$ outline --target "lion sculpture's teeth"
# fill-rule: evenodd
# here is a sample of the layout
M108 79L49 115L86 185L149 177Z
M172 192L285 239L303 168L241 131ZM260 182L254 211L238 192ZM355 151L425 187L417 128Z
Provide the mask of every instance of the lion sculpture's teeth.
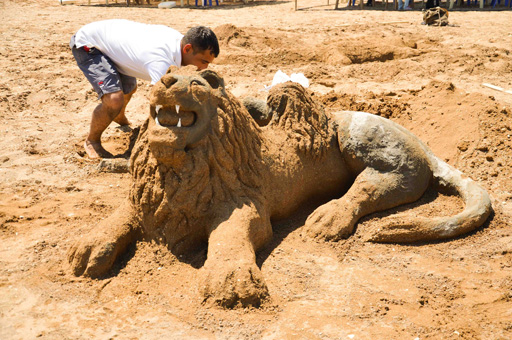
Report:
M180 116L178 122L177 127L181 127L182 126L181 123L181 118ZM179 105L175 105L177 115L179 112L180 105L179 107Z
M159 111L162 107L162 105L156 105L155 109L156 115L158 115ZM155 122L158 126L162 126L161 125L159 121L157 116L155 118Z
M163 106L161 105L157 105L156 104L155 109L156 114L157 116L160 110ZM176 126L177 127L182 127L181 117L179 117L178 122ZM155 118L155 122L158 126L162 126L158 119L158 117L156 116ZM180 105L175 105L176 111L176 113L179 113Z

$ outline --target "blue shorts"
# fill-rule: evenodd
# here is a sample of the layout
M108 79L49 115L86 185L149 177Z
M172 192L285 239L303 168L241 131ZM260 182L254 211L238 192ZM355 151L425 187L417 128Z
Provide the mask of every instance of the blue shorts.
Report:
M76 48L73 43L71 49L78 66L91 84L98 95L99 100L105 94L117 92L122 90L124 94L130 93L137 88L137 82L136 78L119 73L111 59L95 48L90 48L88 52L83 48Z

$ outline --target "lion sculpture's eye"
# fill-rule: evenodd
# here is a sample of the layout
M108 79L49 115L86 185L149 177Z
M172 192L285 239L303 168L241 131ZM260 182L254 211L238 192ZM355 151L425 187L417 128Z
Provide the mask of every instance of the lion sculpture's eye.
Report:
M196 79L193 79L190 84L192 85L190 86L199 86L204 87L205 85L204 83Z

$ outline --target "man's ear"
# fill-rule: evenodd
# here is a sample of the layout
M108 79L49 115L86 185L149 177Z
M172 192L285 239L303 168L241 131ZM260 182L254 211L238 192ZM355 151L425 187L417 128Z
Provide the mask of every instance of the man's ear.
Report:
M187 54L191 52L193 52L193 48L191 44L185 44L182 48L182 50L183 54Z
M205 69L207 70L200 71L200 76L208 82L211 87L215 90L219 90L222 96L226 96L225 89L224 81L222 77L215 72L216 71Z

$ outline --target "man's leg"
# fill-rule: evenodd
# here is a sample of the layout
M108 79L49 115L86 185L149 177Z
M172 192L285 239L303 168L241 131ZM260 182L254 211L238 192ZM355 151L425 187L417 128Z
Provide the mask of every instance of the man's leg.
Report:
M130 93L126 94L124 94L124 104L119 114L114 118L114 122L115 122L122 126L130 125L131 123L130 122L125 115L125 111L126 107L130 100L132 96L136 91L136 86Z
M109 157L113 156L103 148L101 144L101 136L103 132L109 125L114 120L121 125L126 125L130 123L125 116L124 112L126 105L135 91L138 83L134 77L126 76L119 73L111 60L99 50L93 48L87 51L83 48L77 49L73 44L72 52L77 64L93 87L101 99L101 103L95 109L92 116L89 133L84 146L87 154L90 158ZM129 93L125 95L123 89ZM74 43L73 39L70 44Z
M97 106L93 112L90 127L90 131L85 143L84 147L87 154L90 158L105 158L112 157L112 154L104 149L101 144L101 135L114 119L119 116L121 111L125 107L123 90L111 93L105 94L102 97L102 102Z

